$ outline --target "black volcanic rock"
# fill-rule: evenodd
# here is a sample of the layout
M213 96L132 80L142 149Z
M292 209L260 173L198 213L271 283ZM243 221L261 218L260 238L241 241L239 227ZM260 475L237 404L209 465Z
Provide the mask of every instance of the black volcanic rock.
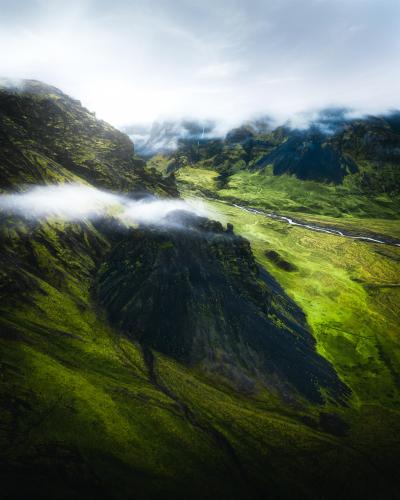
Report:
M286 271L291 272L296 271L297 267L291 263L282 258L280 254L274 250L270 250L265 252L265 256L278 267Z
M326 181L338 183L342 182L345 175L357 172L358 168L354 161L349 157L344 156L331 144L326 141L326 137L318 131L308 132L298 132L290 134L288 139L270 153L264 156L254 164L254 168L262 168L270 164L273 164L273 171L275 175L290 174L295 174L299 179L306 180Z
M98 279L98 295L109 314L110 320L122 330L145 345L190 365L199 365L204 369L230 378L238 386L249 378L260 381L282 394L298 393L320 404L323 400L320 391L321 387L334 399L342 401L349 392L338 378L331 365L316 352L314 340L308 328L303 312L264 270L260 270L255 261L248 241L234 234L231 227L225 231L220 223L179 211L169 215L166 228L141 229L128 234L115 247L102 267Z

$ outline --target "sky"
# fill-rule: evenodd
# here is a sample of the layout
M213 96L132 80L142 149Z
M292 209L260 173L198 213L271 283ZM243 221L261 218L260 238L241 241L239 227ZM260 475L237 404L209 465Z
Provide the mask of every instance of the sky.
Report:
M0 76L17 79L32 78L54 85L79 100L99 117L117 126L169 119L191 118L221 120L232 123L267 114L282 120L330 106L345 106L361 113L378 113L400 108L400 0L394 0L61 0L0 0Z

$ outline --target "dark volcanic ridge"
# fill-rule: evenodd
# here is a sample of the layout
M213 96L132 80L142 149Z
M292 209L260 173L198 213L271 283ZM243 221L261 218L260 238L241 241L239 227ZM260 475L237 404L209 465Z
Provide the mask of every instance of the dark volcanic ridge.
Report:
M315 351L315 343L302 311L285 293L266 272L256 264L248 240L234 234L231 225L225 231L221 224L186 212L176 211L166 217L177 224L177 229L147 228L126 233L110 253L101 267L98 278L98 294L100 302L108 312L111 322L128 335L145 345L191 366L199 366L205 370L222 375L244 390L252 390L255 382L261 382L282 395L293 396L295 392L315 402L323 403L321 389L332 399L344 402L350 391L338 378L331 365Z

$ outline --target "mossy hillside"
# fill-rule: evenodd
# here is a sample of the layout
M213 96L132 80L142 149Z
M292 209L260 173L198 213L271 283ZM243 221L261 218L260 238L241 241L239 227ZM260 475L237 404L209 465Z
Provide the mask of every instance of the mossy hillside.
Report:
M95 335L91 348L79 351L79 341L71 342L56 340L40 344L34 337L35 325L29 322L26 331L18 324L17 331L25 335L34 346L26 346L23 342L3 344L5 361L8 371L12 370L12 385L3 387L12 398L3 400L2 422L15 431L18 439L6 438L1 457L19 481L23 475L29 489L36 469L45 482L55 476L53 487L62 491L69 488L82 496L79 482L84 482L92 494L97 484L113 498L129 498L131 488L139 488L144 498L160 489L164 492L183 490L188 477L193 480L193 470L202 470L212 477L213 473L201 458L207 456L214 469L222 475L217 462L224 459L210 444L206 444L175 410L174 403L155 390L140 370L134 371L134 356L118 359L118 352L111 342L110 332L106 334L101 323L91 324ZM46 325L40 332L42 338L57 335L49 327L49 321L46 317ZM59 479L56 467L69 472L69 478ZM82 475L80 468L93 470L93 474ZM132 354L140 358L137 350L131 348ZM60 313L70 314L64 307ZM41 486L38 491L47 496ZM24 467L26 460L33 465ZM64 449L71 455L66 457ZM212 488L212 479L208 487Z
M205 190L212 192L217 190L217 185L219 174L215 170L202 168L198 167L189 167L189 166L179 170L176 174L176 178L182 183L185 183L189 185L192 190L197 188Z
M169 160L166 156L161 154L158 154L153 156L146 161L146 167L149 169L154 169L159 172L163 175L167 175L168 173L168 166Z
M1 241L12 257L18 256L17 269L30 279L26 295L2 295L1 305L2 381L2 461L8 465L4 470L8 479L51 498L58 490L87 498L105 495L112 498L130 498L133 487L138 497L191 495L200 498L206 495L225 498L255 496L259 490L286 497L295 491L299 497L320 498L322 485L329 484L333 495L337 484L343 484L348 468L355 470L354 493L374 471L357 442L353 450L353 436L336 436L335 426L328 429L320 415L335 414L351 424L352 413L333 403L322 407L298 398L298 404L289 404L260 385L253 394L243 394L222 377L185 366L154 352L156 380L151 375L140 348L107 325L104 314L93 299L92 286L94 273L111 244L107 234L90 225L63 224L55 221L36 227L10 221ZM26 248L27 241L34 250L34 260ZM384 478L377 478L378 487L384 487ZM340 467L336 463L338 455L341 459Z
M251 214L223 203L209 200L209 206L214 218L233 223L236 231L250 240L256 257L304 310L316 338L318 351L334 365L341 377L354 393L348 404L341 414L350 427L348 433L352 447L363 451L380 470L391 470L388 477L394 474L399 451L397 445L393 443L393 433L398 432L398 422L400 398L399 386L400 358L399 334L400 250L392 246L358 242L344 238L290 226L255 214ZM297 268L293 273L283 269L265 255L271 249ZM392 221L379 220L372 223L383 233L387 222L386 232L390 232ZM363 219L364 223L368 228L368 219Z
M10 255L19 257L18 270L26 269L30 287L25 303L3 295L1 303L3 424L4 460L9 466L5 473L44 494L43 481L50 497L59 489L88 497L106 494L116 498L129 498L133 487L146 498L152 495L180 495L189 491L193 496L216 495L228 498L257 494L257 488L275 495L319 498L328 485L333 498L342 487L350 468L354 477L348 495L370 490L382 492L391 487L396 465L396 448L388 445L399 420L392 369L388 363L396 352L394 343L383 343L386 360L382 361L373 342L355 337L351 330L357 322L360 336L368 318L361 325L358 313L367 314L369 306L360 283L349 278L346 271L332 275L333 265L343 261L343 254L337 254L331 265L321 265L335 240L319 239L322 235L297 231L302 236L291 252L296 230L290 238L290 228L227 207L226 217L232 217L237 229L251 237L257 256L262 260L265 248L277 248L280 254L299 267L299 271L288 274L264 259L264 264L302 305L318 335L318 347L334 364L354 392L348 407L326 406L322 408L302 401L300 406L287 404L260 386L254 394L243 394L221 377L186 368L166 357L155 354L155 369L159 380L169 393L154 385L140 349L107 326L104 315L93 301L90 289L97 263L110 244L104 233L90 225L63 224L53 221L43 227L30 227L10 220L2 240ZM397 249L378 246L377 250L388 253L378 269L372 266L374 254L369 252L359 267L369 269L375 285L386 274L389 256L397 257ZM381 297L380 314L386 316L391 306L393 321L397 312L396 289L389 288L390 300ZM327 429L323 414L336 415L349 426L344 435L337 436L337 423ZM343 351L343 340L337 345L332 341L342 337L352 344ZM326 325L317 323L322 320L337 327L327 335ZM338 309L352 300L351 314ZM222 446L214 431L227 440L231 448ZM339 301L331 289L335 284L341 292ZM34 260L25 245L28 240L34 250ZM306 279L304 293L298 273ZM186 407L196 417L188 420ZM218 211L224 213L226 205L218 204ZM379 321L370 327L370 334L379 326ZM354 271L354 278L369 278ZM287 280L287 275L298 277L297 281ZM349 335L336 328L349 328ZM56 470L66 471L61 479ZM368 250L367 244L353 243ZM316 252L314 236L320 243ZM308 241L307 250L298 251Z
M347 194L357 194L372 197L384 194L391 196L399 195L400 181L398 165L400 161L399 152L400 138L398 126L398 112L390 115L352 120L346 120L343 116L337 120L311 125L303 130L293 129L287 126L273 129L269 126L260 128L253 122L231 131L222 139L187 139L179 141L177 151L171 154L168 169L175 171L188 166L214 170L219 173L219 187L224 187L229 178L241 171L267 173L269 172L275 176L292 176L299 180L312 181L315 191L317 185L346 185L348 189Z
M398 302L400 290L400 249L391 246L359 242L337 236L318 233L295 227L254 214L249 213L217 201L208 201L217 218L219 213L223 220L233 222L237 231L251 241L256 258L275 276L285 289L302 307L317 339L318 348L337 368L343 378L355 392L355 400L381 403L398 408L399 394L397 385L400 362L397 337L399 330L398 317L399 313ZM265 252L271 250L275 251L288 262L296 266L297 271L289 272L270 260ZM385 223L381 220L380 227Z
M271 395L261 390L254 397L234 395L225 388L222 381L216 386L215 375L212 380L213 391L207 391L207 399L203 390L204 378L198 374L195 378L183 375L181 366L160 355L158 362L161 378L191 405L196 414L205 419L226 436L245 467L247 482L264 494L269 492L272 497L285 498L295 495L300 498L313 498L316 491L327 496L337 495L337 486L345 483L349 468L353 471L355 482L349 485L348 496L353 496L359 492L367 492L359 480L362 476L365 485L369 482L364 474L368 469L373 475L373 469L369 468L368 460L362 454L361 448L353 447L353 441L344 436L339 437L319 427L322 413L306 406L291 408L272 398ZM324 410L337 412L339 408L333 407ZM328 483L332 489L329 493L324 488ZM319 464L315 459L316 455L322 460Z
M241 397L228 389L219 389L166 358L157 366L164 380L179 394L206 429L215 428L229 440L241 465L239 469L237 463L206 430L200 430L187 420L174 401L155 389L146 377L139 351L129 343L113 344L113 335L98 323L93 323L97 341L90 351L79 352L79 343L66 339L43 342L43 335L50 336L53 332L47 329L36 335L31 323L27 331L18 325L18 331L25 336L29 344L2 341L6 375L12 378L12 386L6 389L13 394L11 401L3 400L2 421L9 425L12 418L16 438L3 435L3 459L8 463L8 478L18 470L30 492L37 479L41 483L36 490L44 496L62 491L82 495L82 483L87 489L86 498L107 496L111 498L131 498L133 488L139 498L174 495L182 498L189 493L195 498L205 497L242 498L244 494L253 497L253 488L288 495L296 489L299 497L318 498L317 489L310 487L318 476L334 488L336 483L345 481L346 467L354 465L367 476L372 470L359 453L346 448L342 440L310 428L292 415L282 415L272 404ZM324 465L329 474L313 458L324 449ZM341 457L340 467L330 469L337 456ZM62 479L57 475L57 470L64 471Z
M191 410L205 430L201 430L186 419L184 412L177 407L176 400L167 396L150 382L140 350L110 330L91 308L83 314L81 308L53 289L45 286L46 298L41 292L35 299L35 307L2 314L3 390L12 397L3 401L2 421L12 418L16 426L9 436L3 434L3 455L8 463L18 467L30 489L36 475L47 483L45 490L42 483L37 487L43 496L60 490L82 493L82 483L87 489L86 498L107 494L112 498L131 498L132 487L138 497L192 494L196 499L208 495L226 498L252 496L257 488L287 496L296 491L299 497L316 498L320 496L318 480L333 489L344 482L348 467L355 467L355 475L367 476L374 471L360 452L349 447L346 438L338 438L318 429L319 410L311 408L291 408L262 390L252 397L240 395L225 384L209 379L163 356L157 356L156 368L159 377ZM208 431L211 427L222 433L231 445L238 459L233 459ZM315 421L315 429L302 421L302 414ZM61 481L55 468L65 471ZM333 466L340 455L340 465ZM316 464L315 455L321 458ZM4 338L5 333L14 338Z
M124 236L107 257L100 270L98 287L100 300L108 312L111 321L133 338L139 339L141 343L191 366L201 366L208 371L225 377L246 392L253 391L254 381L259 380L282 397L295 400L300 396L316 403L323 403L322 390L326 397L344 404L350 392L338 379L329 365L315 353L314 342L302 312L285 294L263 269L259 270L254 260L248 241L234 234L230 227L226 230L219 224L183 211L177 211L168 215L169 226L165 229L155 228L135 231Z
M133 144L127 136L104 122L97 119L77 101L67 96L57 89L35 81L24 81L22 88L10 88L0 84L0 114L1 144L0 155L1 189L20 188L27 184L43 184L74 181L94 183L98 187L116 190L150 192L160 194L177 194L173 186L162 181L161 177L147 173L144 167L144 162L134 157Z
M27 474L28 489L37 468L39 476L49 474L50 488L76 488L81 495L79 480L84 482L91 493L98 482L97 476L105 477L102 483L113 497L127 496L132 485L143 488L143 498L161 488L165 491L183 488L188 476L207 467L202 457L207 456L213 464L205 475L223 474L218 464L223 458L211 444L204 444L175 408L175 403L151 384L140 352L136 346L113 333L91 299L90 287L94 261L86 251L82 253L78 268L70 257L65 255L65 239L55 237L51 226L39 229L38 239L44 234L48 235L45 247L30 233L29 241L34 240L37 275L28 271L31 287L24 303L20 295L15 306L16 296L3 296L1 317L3 382L2 440L4 444L2 459L10 468L10 474ZM56 476L57 463L63 469L71 468L70 477L64 481ZM125 470L138 471L132 480ZM19 267L25 255L19 250ZM211 479L209 487L219 488L217 478L214 487ZM65 257L69 267L61 266ZM62 229L68 238L69 227ZM24 465L27 460L32 463L31 467ZM114 482L119 485L113 494ZM56 465L51 464L55 454ZM79 253L76 243L73 250Z
M177 180L187 185L190 191L198 189L209 196L215 196L232 202L241 203L286 215L292 213L298 215L328 216L342 219L355 217L364 218L381 218L386 219L399 218L400 208L398 198L389 196L385 194L367 195L352 185L351 179L347 179L339 185L300 180L293 176L285 175L277 176L273 175L271 167L262 172L253 173L245 171L239 172L227 178L222 187L216 171L194 167L185 167L176 173Z
M304 407L301 414L315 415L316 431L302 422L296 409L288 409L281 401L261 389L255 397L243 396L224 382L217 382L156 354L156 369L159 377L176 396L168 395L151 380L140 349L110 328L91 297L90 287L94 258L83 253L75 262L68 256L69 267L62 272L66 249L64 240L57 232L57 223L29 234L29 241L34 241L37 256L36 273L29 272L32 287L25 302L14 303L15 297L2 297L1 314L2 374L1 385L2 402L1 421L2 462L6 464L3 486L24 484L28 491L52 497L61 490L64 494L92 497L131 498L132 487L140 498L187 494L200 498L207 495L229 498L252 494L253 488L264 487L268 490L290 492L293 487L287 476L303 478L304 483L295 487L306 493L312 470L308 468L313 453L328 443L332 451L342 448L342 441L318 430L318 409ZM292 468L282 469L281 475L272 482L265 475L264 446L274 435L274 447L269 446L268 461L278 454L285 460L288 436L296 444L290 450L307 458ZM215 440L214 428L231 443L235 458ZM93 228L84 228L83 236L74 225L62 230L86 240ZM195 426L177 402L183 401L197 418ZM47 233L46 248L41 248L40 237ZM11 239L16 250L18 243L14 232ZM74 244L75 251L80 252L79 239ZM328 479L333 483L344 471ZM346 452L351 462L355 454ZM54 275L53 269L59 269L61 274ZM368 473L368 464L360 467ZM103 238L103 249L108 247ZM21 240L25 237L20 228Z

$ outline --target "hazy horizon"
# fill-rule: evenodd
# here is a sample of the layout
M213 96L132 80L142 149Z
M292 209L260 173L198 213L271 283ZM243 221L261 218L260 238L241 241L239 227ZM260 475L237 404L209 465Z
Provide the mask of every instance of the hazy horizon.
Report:
M255 116L268 115L279 121L328 107L348 107L359 113L381 113L400 108L398 85L400 78L400 3L393 0L289 0L253 1L231 0L194 2L186 0L115 1L111 4L103 0L70 1L68 5L57 0L50 3L43 0L18 0L12 3L1 1L0 40L3 47L11 47L0 55L0 76L19 79L37 79L54 86L78 99L99 117L117 126L166 120L193 119L211 119L233 125Z

